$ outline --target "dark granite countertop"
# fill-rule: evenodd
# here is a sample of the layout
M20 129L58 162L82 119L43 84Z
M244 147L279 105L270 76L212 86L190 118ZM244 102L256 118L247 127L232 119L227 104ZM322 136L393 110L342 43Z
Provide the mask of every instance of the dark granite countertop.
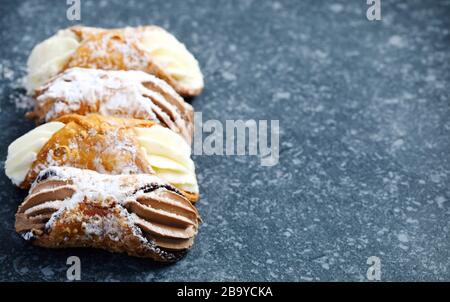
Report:
M206 82L206 90L191 103L205 120L216 119L223 122L228 119L280 120L280 163L272 167L262 167L257 156L195 156L202 197L198 205L204 220L192 251L179 263L167 265L91 249L47 250L29 245L13 232L14 214L25 193L14 187L4 174L0 172L0 239L0 280L66 280L66 257L75 255L81 258L82 280L193 281L223 281L252 280L265 281L366 280L367 258L375 255L381 260L381 280L450 280L450 17L450 1L404 1L382 0L382 22L369 22L366 18L367 1L258 1L254 0L184 1L94 1L82 0L82 24L109 27L145 24L160 24L181 39L200 61ZM32 123L25 120L20 78L24 76L27 56L34 45L60 28L76 24L66 19L66 1L4 1L0 2L1 26L0 132L2 169L9 143L33 127Z

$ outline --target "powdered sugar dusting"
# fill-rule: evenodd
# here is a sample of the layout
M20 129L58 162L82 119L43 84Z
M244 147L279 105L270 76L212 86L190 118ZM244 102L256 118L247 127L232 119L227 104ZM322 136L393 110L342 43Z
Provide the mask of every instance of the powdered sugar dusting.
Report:
M165 124L171 128L182 125L184 121L177 107L173 105L161 94L146 87L144 83L151 83L182 104L183 101L169 85L152 75L139 71L110 71L80 68L71 68L60 75L39 90L36 105L46 111L45 120L49 121L65 114L81 111L96 112L105 115L152 120Z
M44 229L51 229L57 219L59 219L63 212L75 208L78 204L86 199L91 200L99 200L106 205L112 202L117 205L120 209L121 216L126 217L129 228L133 229L136 235L142 233L135 230L135 223L133 217L122 207L129 196L135 194L139 194L141 188L149 185L162 186L166 185L162 180L155 176L146 174L125 175L119 175L115 176L97 173L97 172L69 167L51 167L42 171L38 176L38 180L46 175L48 180L70 180L72 184L66 187L76 192L63 200L49 201L33 207L32 211L52 207L59 209L51 216ZM112 215L101 218L94 216L84 223L83 226L86 236L107 236L116 242L121 239L121 225ZM32 231L23 234L24 239L29 239L33 237ZM32 196L33 189L41 182L37 181L32 185L30 192L30 196ZM37 192L36 194L42 194L46 190ZM141 236L143 241L147 238Z
M9 93L9 99L15 106L16 110L26 110L32 108L34 102L32 98L23 93L19 91L24 88L24 79L23 75L25 71L24 68L20 68L20 66L15 66L13 62L5 60L1 60L0 63L0 75L1 79L5 81L5 85L0 86L0 91L3 91L5 89L9 89L19 93Z

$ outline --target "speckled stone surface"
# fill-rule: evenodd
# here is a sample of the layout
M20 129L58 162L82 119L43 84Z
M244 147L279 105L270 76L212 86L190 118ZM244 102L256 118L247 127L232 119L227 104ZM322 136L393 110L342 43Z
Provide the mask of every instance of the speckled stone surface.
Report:
M145 24L158 24L168 29L187 45L200 61L206 80L206 90L192 102L196 110L203 113L203 119L256 119L280 120L280 163L272 167L262 167L256 156L195 156L202 195L198 206L204 220L192 251L181 261L171 266L90 249L46 250L28 245L13 230L15 209L26 193L15 188L2 172L0 176L0 239L0 280L66 280L66 257L75 255L81 258L83 280L172 281L255 281L366 280L367 258L374 255L381 259L381 280L450 280L450 95L450 1L382 1L382 22L369 22L366 18L367 1L252 1L248 0L192 1L92 1L82 0L82 24L108 27ZM25 120L19 79L25 74L26 58L34 45L60 28L76 24L66 19L66 1L4 1L0 3L1 20L0 155L3 164L9 142L32 128L33 124Z

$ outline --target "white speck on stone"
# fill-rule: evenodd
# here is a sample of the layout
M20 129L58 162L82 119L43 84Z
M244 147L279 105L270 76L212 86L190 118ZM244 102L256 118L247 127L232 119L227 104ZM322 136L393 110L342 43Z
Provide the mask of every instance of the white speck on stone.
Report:
M381 236L385 234L389 231L387 228L384 227L378 231L377 234L379 236Z
M235 81L237 79L236 75L232 73L227 71L223 71L222 74L222 76L225 80L230 81Z
M393 147L394 151L400 148L404 145L404 140L402 139L397 139L392 145L392 149Z
M314 53L315 57L319 59L319 60L323 60L327 58L328 56L329 55L325 52L321 50L316 50Z
M243 248L243 244L239 242L235 241L234 244L235 247L239 249L242 249Z
M425 81L430 82L435 82L437 79L435 75L433 74L428 74L425 78L424 77Z
M409 239L407 234L403 233L399 233L398 236L397 235L399 241L404 243L409 242Z
M278 275L275 273L274 272L270 272L270 276L274 278L278 278Z
M54 273L52 269L49 267L47 266L43 268L42 267L41 271L44 276L49 277L54 275Z
M417 224L419 222L417 221L419 220L415 219L408 217L406 220L407 223L413 224Z
M430 176L431 181L435 183L440 183L441 178L439 174L435 173L432 173Z
M276 92L273 96L273 100L276 101L286 100L291 98L291 96L290 92L280 91L281 92Z
M303 162L300 160L301 159L295 158L292 160L292 164L295 165L299 165Z
M278 10L282 9L282 4L279 2L275 2L272 4L272 8L277 11Z
M406 46L406 42L402 37L397 35L394 35L390 37L388 43L389 45L398 48L404 48Z
M333 3L335 4L331 4L329 8L332 12L337 13L338 13L342 12L344 8L343 5L342 5L338 3Z
M441 196L437 196L435 199L436 203L438 206L438 208L442 208L444 207L444 203L448 200L445 197Z
M404 250L408 250L410 248L408 246L401 244L400 243L399 247Z
M10 81L14 79L15 77L14 70L3 64L0 64L1 75L3 79Z
M24 94L19 94L21 95L12 96L11 98L17 110L26 110L32 108L34 103L33 98L29 96Z

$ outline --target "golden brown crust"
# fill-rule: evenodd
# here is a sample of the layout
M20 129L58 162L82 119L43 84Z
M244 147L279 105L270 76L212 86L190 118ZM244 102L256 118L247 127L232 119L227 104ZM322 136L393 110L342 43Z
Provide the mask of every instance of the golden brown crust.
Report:
M198 193L196 193L184 191L181 190L183 194L184 195L192 202L194 203L198 201L200 197Z
M139 127L144 128L153 126L156 122L134 119L126 119L103 116L96 114L90 114L85 116L74 114L63 116L56 120L65 124L63 128L56 132L41 149L25 179L21 184L21 188L27 189L42 170L51 166L68 166L83 169L87 169L108 174L155 174L138 143L132 128ZM199 193L180 191L192 202L196 202L199 198Z
M160 67L146 50L139 46L143 34L147 31L152 31L156 30L165 32L165 30L157 26L142 26L134 28L107 29L86 27L82 26L77 26L69 28L81 39L81 44L66 64L65 69L73 67L95 68L109 70L141 70L154 75L166 81L181 95L187 97L191 97L199 95L202 91L204 87L194 88L184 84L174 78L161 66Z
M201 219L195 207L174 188L163 183L154 176L138 175L102 175L92 171L60 167L53 167L41 172L29 195L19 207L16 217L16 231L26 239L32 239L35 245L51 248L80 247L91 247L104 249L113 252L125 252L132 256L149 258L159 261L175 261L181 258L192 245ZM96 183L105 185L96 187Z
M51 121L67 114L78 114L83 115L94 113L118 117L150 120L155 121L179 134L191 145L194 128L193 118L194 114L192 106L184 101L182 97L169 85L164 81L144 72L138 71L124 71L102 70L82 68L70 68L55 77L35 91L35 107L33 112L26 116L36 119L38 123Z
M112 174L131 173L135 174L140 173L155 174L152 170L140 148L136 148L137 143L131 132L132 127L151 127L155 123L150 121L131 119L122 119L110 117L105 117L95 114L84 116L74 114L61 117L57 120L66 124L63 128L55 133L39 152L30 170L21 186L23 188L28 188L42 169L51 166L68 166L86 169Z

